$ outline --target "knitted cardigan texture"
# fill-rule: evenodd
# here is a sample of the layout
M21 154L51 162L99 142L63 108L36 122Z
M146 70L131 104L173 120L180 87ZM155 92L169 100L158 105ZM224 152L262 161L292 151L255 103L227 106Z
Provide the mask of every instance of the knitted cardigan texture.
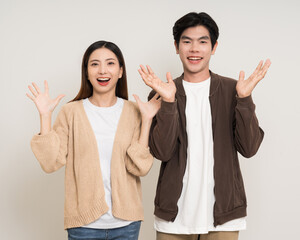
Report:
M51 131L44 135L34 135L31 141L31 147L34 154L44 171L48 173L54 172L65 165L65 192L64 225L64 229L82 226L92 222L108 211L108 207L105 201L105 194L100 165L99 155L95 136L83 106L82 100L65 104L59 113ZM135 103L124 100L124 106L119 121L114 141L111 163L112 212L115 217L126 220L134 221L143 220L143 213L140 176L146 175L150 169L153 163L153 158L148 149L138 143L140 133L141 119L139 110Z

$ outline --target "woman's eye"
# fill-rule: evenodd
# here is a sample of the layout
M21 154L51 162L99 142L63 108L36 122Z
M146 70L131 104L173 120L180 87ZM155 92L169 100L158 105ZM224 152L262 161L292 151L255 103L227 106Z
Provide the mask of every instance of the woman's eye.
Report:
M91 66L97 66L99 64L95 63L92 63Z
M108 65L114 65L116 63L112 62L108 62Z

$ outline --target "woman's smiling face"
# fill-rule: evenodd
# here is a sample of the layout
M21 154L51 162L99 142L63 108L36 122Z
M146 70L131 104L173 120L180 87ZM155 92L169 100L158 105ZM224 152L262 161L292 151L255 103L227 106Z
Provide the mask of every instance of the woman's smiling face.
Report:
M88 72L88 78L91 83L93 87L93 94L104 94L113 91L115 92L116 86L118 79L122 77L123 70L119 63L117 56L110 50L104 47L94 50L89 58L87 70Z

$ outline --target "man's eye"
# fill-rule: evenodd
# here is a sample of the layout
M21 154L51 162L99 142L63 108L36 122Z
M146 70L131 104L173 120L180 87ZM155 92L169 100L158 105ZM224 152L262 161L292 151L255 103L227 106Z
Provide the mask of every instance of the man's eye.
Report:
M204 44L208 43L206 42L208 41L202 41L199 43Z
M183 43L187 44L191 42L189 41L183 41Z

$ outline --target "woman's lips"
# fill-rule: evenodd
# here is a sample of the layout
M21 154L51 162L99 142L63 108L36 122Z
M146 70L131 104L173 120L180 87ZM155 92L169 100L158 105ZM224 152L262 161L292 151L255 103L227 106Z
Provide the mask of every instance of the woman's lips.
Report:
M110 78L97 78L97 80L99 84L99 85L104 86L108 85L108 84L110 80Z

